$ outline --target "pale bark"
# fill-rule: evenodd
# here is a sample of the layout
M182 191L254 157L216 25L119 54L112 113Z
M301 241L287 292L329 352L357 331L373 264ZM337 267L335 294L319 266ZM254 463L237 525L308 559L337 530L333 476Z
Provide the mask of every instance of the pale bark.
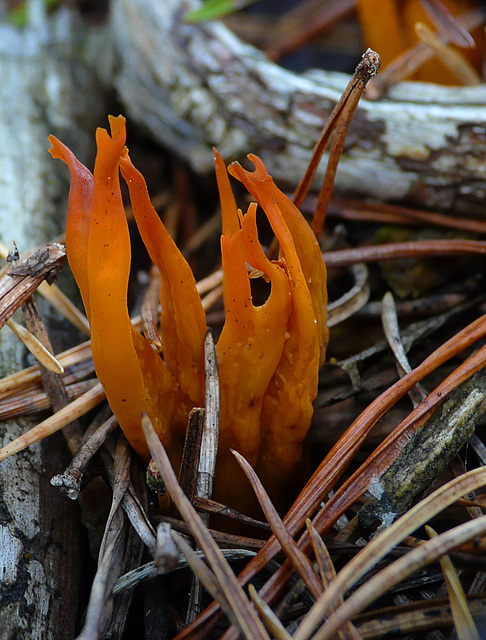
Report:
M115 84L130 116L147 128L154 137L186 160L201 174L212 170L211 146L216 145L225 158L241 158L250 152L260 155L275 178L291 187L300 179L319 131L349 79L343 74L315 71L299 76L272 63L253 47L242 42L219 22L191 25L183 22L186 11L197 4L192 0L112 0L111 26L119 63ZM439 209L483 215L486 181L484 157L486 153L486 86L467 88L448 88L430 84L401 83L377 103L363 100L355 118L337 174L337 188L342 192L386 200L402 200Z
M0 28L0 240L10 247L15 240L21 252L52 240L63 228L68 178L64 166L49 157L47 135L54 132L86 157L88 135L92 136L93 118L98 109L98 98L87 97L86 88L92 86L93 78L74 59L73 34L80 35L79 28L74 28L68 13L60 13L55 22L47 23L42 15L22 32L4 23ZM75 505L49 484L50 478L64 469L67 450L60 435L5 460L0 465L0 640L27 637L31 640L72 639L79 607L79 576L80 572L79 519ZM19 370L26 364L25 348L6 326L0 333L0 376ZM35 425L35 418L20 418L0 424L0 447ZM55 315L44 305L41 310L46 321ZM60 346L59 335L51 333L57 348ZM84 133L82 122L88 120Z

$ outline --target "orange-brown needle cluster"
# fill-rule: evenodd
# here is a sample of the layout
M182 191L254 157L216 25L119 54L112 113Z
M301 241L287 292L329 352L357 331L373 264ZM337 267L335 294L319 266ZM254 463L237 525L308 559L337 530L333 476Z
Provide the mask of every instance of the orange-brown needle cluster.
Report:
M51 136L51 154L67 163L71 176L66 235L68 260L79 287L91 327L93 358L97 374L119 423L134 449L144 458L149 457L140 421L143 410L149 416L175 465L180 459L180 450L190 408L204 404L204 339L207 330L205 316L192 271L151 205L143 176L132 164L126 148L125 118L110 116L111 136L104 128L96 131L97 155L93 176L58 139ZM302 214L276 186L259 158L251 156L256 171L248 172L235 162L228 168L262 207L281 247L278 261L268 260L258 239L255 202L244 215L237 209L223 158L214 152L223 216L221 244L226 319L217 346L221 396L220 438L216 479L216 495L231 502L232 487L230 477L235 470L230 448L238 450L255 467L272 494L278 492L300 461L302 443L310 426L313 401L317 392L318 369L323 362L328 338L326 323L326 271L318 245ZM129 234L120 189L119 172L127 183L134 216L145 246L161 277L161 306L160 331L163 347L163 358L131 323L126 302L131 258ZM252 300L248 266L259 271L272 287L267 300L259 307Z

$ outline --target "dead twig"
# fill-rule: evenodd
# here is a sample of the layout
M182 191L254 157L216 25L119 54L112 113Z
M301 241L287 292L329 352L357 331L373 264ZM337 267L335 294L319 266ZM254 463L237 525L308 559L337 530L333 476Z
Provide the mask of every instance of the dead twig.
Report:
M113 498L99 554L97 572L93 582L84 626L77 640L97 640L104 637L104 631L110 619L113 605L113 587L122 571L125 540L127 533L125 518L121 506L123 498L127 490L130 479L130 450L127 442L124 437L119 437L115 460Z
M47 244L46 246L33 254L22 263L10 270L8 274L4 274L0 281L0 329L9 318L28 300L44 280L51 284L56 278L58 273L66 261L65 247L57 243Z
M105 441L108 434L112 432L118 425L116 418L112 415L100 425L87 441L83 444L74 457L72 461L63 474L56 475L51 480L52 485L59 488L66 495L73 500L77 499L80 489L80 485L85 471L92 458Z

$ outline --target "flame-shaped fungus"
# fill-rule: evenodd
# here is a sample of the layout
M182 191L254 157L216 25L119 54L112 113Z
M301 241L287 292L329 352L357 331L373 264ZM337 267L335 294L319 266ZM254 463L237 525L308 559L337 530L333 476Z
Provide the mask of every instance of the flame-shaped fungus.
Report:
M276 496L280 488L288 481L300 460L302 443L310 426L313 412L312 403L317 394L318 371L324 360L328 339L326 320L327 301L326 270L318 244L311 229L298 209L275 185L261 160L253 155L249 155L256 168L253 173L246 171L236 162L231 165L230 172L240 180L262 207L279 242L280 248L280 263L284 266L291 288L292 304L286 332L287 339L282 354L263 399L261 418L261 442L257 467L257 471L270 494Z
M66 235L67 256L79 287L91 326L93 358L98 376L119 423L134 449L145 458L149 457L139 418L146 410L175 465L180 459L181 442L190 408L203 405L204 377L203 342L207 330L204 313L192 271L151 205L143 176L132 164L125 146L125 119L110 117L111 137L104 128L97 131L97 156L93 176L56 137L50 136L52 156L67 163L71 176ZM216 498L241 505L243 492L229 479L236 467L229 448L236 449L252 463L275 496L299 463L302 443L312 420L312 402L317 392L318 369L324 360L328 337L326 322L326 270L315 237L299 211L274 184L260 159L250 156L257 168L252 174L234 162L229 171L242 182L261 205L281 246L279 261L270 261L265 255L258 238L255 202L244 215L237 209L224 162L216 151L215 162L223 214L222 257L226 319L217 347L221 394L220 440L216 476ZM131 324L126 304L131 255L127 223L123 208L119 179L120 170L128 186L134 216L146 248L161 277L161 308L160 331L163 347L163 359ZM264 305L254 306L247 264L262 274L272 288Z

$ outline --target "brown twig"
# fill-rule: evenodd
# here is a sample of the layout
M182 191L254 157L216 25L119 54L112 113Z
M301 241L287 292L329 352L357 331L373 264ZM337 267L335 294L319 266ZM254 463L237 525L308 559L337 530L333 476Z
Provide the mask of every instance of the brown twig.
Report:
M179 485L192 503L196 491L198 468L200 456L203 431L204 417L204 409L200 408L193 408L189 414L184 445L182 454L182 458L178 480Z
M208 499L212 497L219 437L220 395L217 360L214 342L211 331L207 331L205 342L205 410L201 410L200 433L199 447L197 449L196 465L197 471L194 476L193 493L199 498ZM187 611L186 622L189 623L196 619L201 610L202 594L201 583L198 578L194 575ZM209 526L209 516L207 512L202 512L201 519L205 525ZM190 500L194 503L194 494Z
M29 299L43 281L53 282L66 260L65 248L61 244L54 243L47 245L33 254L22 263L11 270L8 274L4 274L0 281L0 329L17 309Z
M130 481L130 451L128 443L124 438L119 437L115 459L113 495L112 503L99 553L97 572L92 585L89 603L83 628L77 640L96 640L104 636L104 631L110 617L113 595L113 587L122 571L125 539L127 532L126 522L122 509L122 502Z
M49 397L54 413L65 407L69 404L70 399L61 375L52 371L39 362L38 365L44 387ZM40 317L33 297L30 297L23 303L22 308L27 327L37 338L52 355L53 351L46 328ZM77 452L81 446L82 442L82 429L77 419L72 419L74 420L63 427L63 433L70 449L73 454Z
M94 455L102 445L108 436L118 425L116 418L112 415L100 425L87 441L83 444L63 474L56 475L51 480L52 485L60 488L63 493L73 500L77 499L80 489L80 485L87 466Z

